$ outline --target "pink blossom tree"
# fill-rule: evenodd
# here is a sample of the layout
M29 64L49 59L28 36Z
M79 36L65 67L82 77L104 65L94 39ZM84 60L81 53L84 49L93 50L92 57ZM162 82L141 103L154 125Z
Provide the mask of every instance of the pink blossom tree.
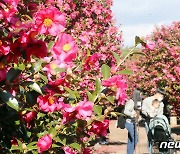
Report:
M180 22L175 22L171 24L173 25L167 26L162 26L158 28L156 28L152 34L147 37L147 40L150 41L155 42L152 44L151 42L150 47L154 46L152 48L146 47L142 49L142 53L146 53L146 56L143 56L135 58L135 60L131 61L129 66L127 66L133 69L134 73L128 80L130 90L131 92L134 87L138 87L141 88L146 91L146 94L150 95L154 93L157 87L159 87L164 88L167 94L168 104L172 105L173 107L173 111L175 111L179 116L180 110L180 89L179 85L180 81L180 48L179 46L180 42L179 37L180 39Z
M51 153L81 153L91 153L87 147L90 141L94 139L99 135L106 136L109 122L103 114L102 110L106 110L109 106L117 106L124 103L126 99L126 78L122 75L117 75L115 72L121 69L118 65L121 43L121 35L118 31L118 28L114 26L114 22L111 9L112 1L110 0L46 0L1 0L0 3L0 101L0 150L4 153L15 152L17 153L35 151L42 152L47 151Z

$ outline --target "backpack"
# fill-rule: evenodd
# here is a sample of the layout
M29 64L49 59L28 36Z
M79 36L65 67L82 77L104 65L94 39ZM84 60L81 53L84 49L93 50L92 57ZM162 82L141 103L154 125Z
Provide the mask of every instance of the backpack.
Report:
M120 115L119 114L117 121L117 128L124 129L125 128L126 118L127 118L126 115L122 115L124 114Z

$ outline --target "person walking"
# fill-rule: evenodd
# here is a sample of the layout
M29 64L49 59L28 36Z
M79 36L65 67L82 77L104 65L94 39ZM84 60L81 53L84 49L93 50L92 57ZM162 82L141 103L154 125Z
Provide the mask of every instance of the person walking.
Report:
M124 112L124 113L127 117L125 125L125 127L128 131L128 139L127 150L127 154L134 154L135 148L138 141L138 136L136 126L136 118L138 118L138 114L136 110L140 101L141 101L140 91L136 89L136 90L133 91L133 95L132 95L131 99L128 100L125 105Z
M154 103L153 103L155 99L155 102L159 101L158 108L156 108L157 112L156 110L156 116L160 116L163 115L163 111L164 107L163 101L165 93L166 92L162 89L158 88L156 91L156 93L152 96L148 97L143 100L142 107L142 113L145 119L145 127L148 140L148 153L151 154L152 154L152 138L151 133L149 128L149 124L150 120L152 117L152 109L153 109L152 107Z

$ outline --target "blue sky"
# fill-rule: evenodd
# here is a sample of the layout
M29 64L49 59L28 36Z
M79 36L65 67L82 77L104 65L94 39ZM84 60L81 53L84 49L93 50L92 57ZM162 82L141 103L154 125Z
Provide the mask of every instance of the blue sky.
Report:
M180 21L180 0L113 0L113 3L112 10L114 14L116 20L116 24L117 26L121 25L119 29L123 31L124 46L130 46L134 45L134 39L136 35L141 36L145 36L153 31L155 25L158 26L164 24L168 25L174 21Z

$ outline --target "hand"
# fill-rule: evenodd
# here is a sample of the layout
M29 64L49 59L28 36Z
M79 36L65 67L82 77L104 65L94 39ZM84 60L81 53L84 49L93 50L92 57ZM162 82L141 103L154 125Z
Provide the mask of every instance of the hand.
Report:
M137 117L137 113L135 112L134 111L133 117Z

